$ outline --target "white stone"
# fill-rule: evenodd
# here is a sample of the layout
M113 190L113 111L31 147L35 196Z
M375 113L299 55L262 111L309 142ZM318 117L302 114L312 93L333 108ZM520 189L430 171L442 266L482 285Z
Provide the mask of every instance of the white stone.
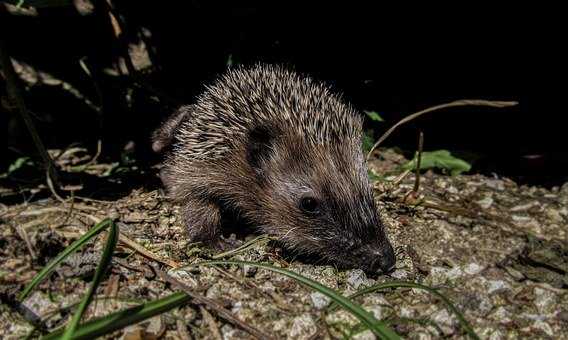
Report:
M538 329L542 331L551 337L554 335L554 332L550 325L548 323L541 321L535 321L532 327L536 329Z
M446 272L449 271L445 268L441 267L432 267L430 271L430 275L428 277L431 284L432 285L436 286L445 283L447 279Z
M470 263L463 268L464 272L469 275L475 275L481 272L481 271L485 268L480 265L476 263Z
M539 205L539 202L535 201L534 201L524 204L518 205L511 208L510 207L510 211L517 212L522 211L526 211L535 206Z
M237 302L233 304L231 311L236 314L237 313L242 309L242 303L241 301L237 301Z
M500 340L504 338L504 337L500 330L494 330L488 338L490 340Z
M417 339L420 340L431 340L432 338L433 337L429 334L427 333L420 333L418 334L417 335Z
M512 215L512 220L516 222L527 222L533 220L530 217L526 216L516 215Z
M182 282L191 288L195 288L199 285L195 278L194 278L193 274L188 271L184 270L178 270L172 269L167 272L167 274Z
M452 333L453 331L453 327L456 322L454 314L450 315L450 314L446 309L442 309L435 313L431 316L431 320L439 325L443 332L443 333L447 335Z
M452 194L458 194L459 192L459 191L456 187L452 186L448 186L450 187L446 188L446 191Z
M510 312L506 310L503 306L499 306L491 316L494 319L500 323L505 324L510 322L511 320L510 318L511 314Z
M375 306L366 307L365 309L368 311L372 313L377 320L381 320L385 317L384 313L384 309L383 307L378 305L373 305Z
M367 280L367 278L363 270L359 269L353 269L355 270L350 270L347 274L347 283L354 288L357 289Z
M495 292L501 291L510 288L509 284L501 280L491 280L487 282L488 286L488 293L491 294Z
M463 273L460 267L456 266L447 272L446 275L447 278L452 281L455 280L463 275Z
M402 307L401 306L399 314L402 318L403 317L409 318L414 316L414 314L413 310L408 308Z
M406 270L398 269L389 275L392 277L399 280L404 280L408 278L409 274Z
M481 207L481 208L486 209L490 208L494 202L493 198L491 196L487 196L482 199L475 202Z
M537 287L534 290L535 296L535 300L534 302L540 314L549 314L553 312L554 306L557 300L557 299L554 293L548 290Z
M372 331L367 329L365 331L358 333L351 337L351 339L358 340L376 340L376 337Z
M450 314L446 309L442 309L432 315L431 320L437 323L442 324L449 326L452 326L455 322L455 318L453 314L451 316Z
M311 300L313 305L316 309L321 309L319 310L326 308L329 304L331 299L329 297L318 292L312 292L310 295Z
M503 191L505 188L504 183L502 180L496 179L487 179L485 182L485 184L489 187L498 191Z
M221 332L224 340L228 340L237 339L237 337L235 333L237 333L235 329L231 326L227 324L226 324L221 327Z
M246 265L244 265L242 269L245 276L248 277L253 277L256 273L258 270L258 268L254 266Z
M291 338L302 339L307 339L314 335L317 330L316 325L311 315L306 313L299 316L293 319L293 322L289 334Z

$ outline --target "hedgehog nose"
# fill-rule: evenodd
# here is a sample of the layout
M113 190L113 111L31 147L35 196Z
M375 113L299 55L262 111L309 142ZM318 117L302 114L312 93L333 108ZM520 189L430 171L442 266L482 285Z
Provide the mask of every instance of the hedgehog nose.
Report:
M391 271L394 267L396 262L394 251L391 245L388 244L380 249L371 250L372 258L370 265L369 271L373 273L387 273Z

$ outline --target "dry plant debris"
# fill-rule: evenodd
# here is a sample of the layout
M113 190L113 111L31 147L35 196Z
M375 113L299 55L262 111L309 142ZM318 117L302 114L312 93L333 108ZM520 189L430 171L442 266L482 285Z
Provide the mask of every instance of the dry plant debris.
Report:
M393 151L382 149L368 164L375 173L385 174L385 180L375 182L378 206L397 251L397 269L389 275L369 278L360 270L339 271L332 267L312 265L282 257L280 249L271 243L261 242L232 255L232 259L269 263L287 268L348 295L376 283L398 280L415 281L435 287L454 302L481 338L497 339L516 338L563 338L568 332L568 184L554 189L519 186L505 178L490 178L479 175L446 176L428 172L422 174L420 187L412 201L405 199L414 188L414 173L397 177L406 159ZM212 257L211 251L187 243L175 206L164 200L158 191L139 188L116 200L106 201L75 197L62 202L51 198L20 204L0 206L0 337L8 339L25 337L33 328L8 302L47 262L99 220L111 216L120 225L121 237L129 239L118 244L111 270L86 313L87 318L105 315L109 312L168 295L177 288L164 282L155 268L181 282L184 287L210 300L248 326L276 338L308 339L352 337L356 339L373 339L375 335L360 327L355 317L340 309L330 310L327 298L283 276L253 267L183 267ZM355 299L378 319L387 320L401 336L424 339L464 337L454 316L446 310L442 301L418 289L398 289L372 293ZM66 323L72 314L72 306L80 301L94 273L103 245L100 237L67 259L50 278L41 284L22 305L48 329ZM190 304L115 333L111 337L130 339L176 338L223 339L249 339L252 335L204 305ZM93 162L86 167L91 171L110 166Z

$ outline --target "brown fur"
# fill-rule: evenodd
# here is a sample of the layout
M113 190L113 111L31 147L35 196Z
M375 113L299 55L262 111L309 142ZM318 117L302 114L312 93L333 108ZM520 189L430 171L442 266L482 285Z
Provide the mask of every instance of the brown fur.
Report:
M158 151L170 147L161 176L169 196L184 206L184 220L188 228L190 240L216 243L220 238L223 214L228 210L235 211L244 219L270 235L278 237L288 248L303 254L312 254L343 267L359 267L368 271L389 270L394 264L394 254L377 213L361 148L362 118L354 109L322 84L280 67L259 65L251 68L238 68L230 71L206 89L194 105L182 107L154 133L153 148ZM316 212L310 210L307 198L317 202Z

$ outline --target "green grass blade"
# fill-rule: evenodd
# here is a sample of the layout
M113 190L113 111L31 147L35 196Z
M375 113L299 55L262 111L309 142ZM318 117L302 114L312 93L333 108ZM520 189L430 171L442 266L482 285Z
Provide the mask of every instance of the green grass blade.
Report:
M89 288L68 325L62 338L64 340L70 340L75 332L84 313L91 301L107 270L110 265L112 258L118 239L118 228L114 222L111 222L111 226L101 259L96 269L93 280Z
M463 315L453 304L449 299L435 289L427 286L412 282L390 282L388 283L378 284L361 290L347 297L351 299L360 296L373 292L390 288L414 288L424 290L434 295L443 301L446 305L449 310L455 315L464 331L473 339L479 339L478 335L475 332L471 326L467 321ZM329 306L330 310L333 310L334 306Z
M45 266L32 280L25 288L19 296L20 301L23 301L37 285L51 274L55 267L72 253L83 245L103 230L112 224L112 219L105 219L97 224L81 237L70 245L62 252Z
M336 291L319 283L294 272L289 270L272 266L267 264L242 261L210 261L198 263L194 265L216 265L223 264L246 265L257 267L272 271L289 277L329 297L339 305L348 311L358 319L382 339L400 339L400 336L392 330L383 322L376 319L372 314L368 312L359 305L351 301Z
M122 310L81 324L73 335L72 339L92 339L110 333L128 326L142 321L173 309L191 301L191 297L182 292L178 292L161 299L156 300L140 305ZM41 338L46 340L59 339L62 335L65 329L61 328Z

